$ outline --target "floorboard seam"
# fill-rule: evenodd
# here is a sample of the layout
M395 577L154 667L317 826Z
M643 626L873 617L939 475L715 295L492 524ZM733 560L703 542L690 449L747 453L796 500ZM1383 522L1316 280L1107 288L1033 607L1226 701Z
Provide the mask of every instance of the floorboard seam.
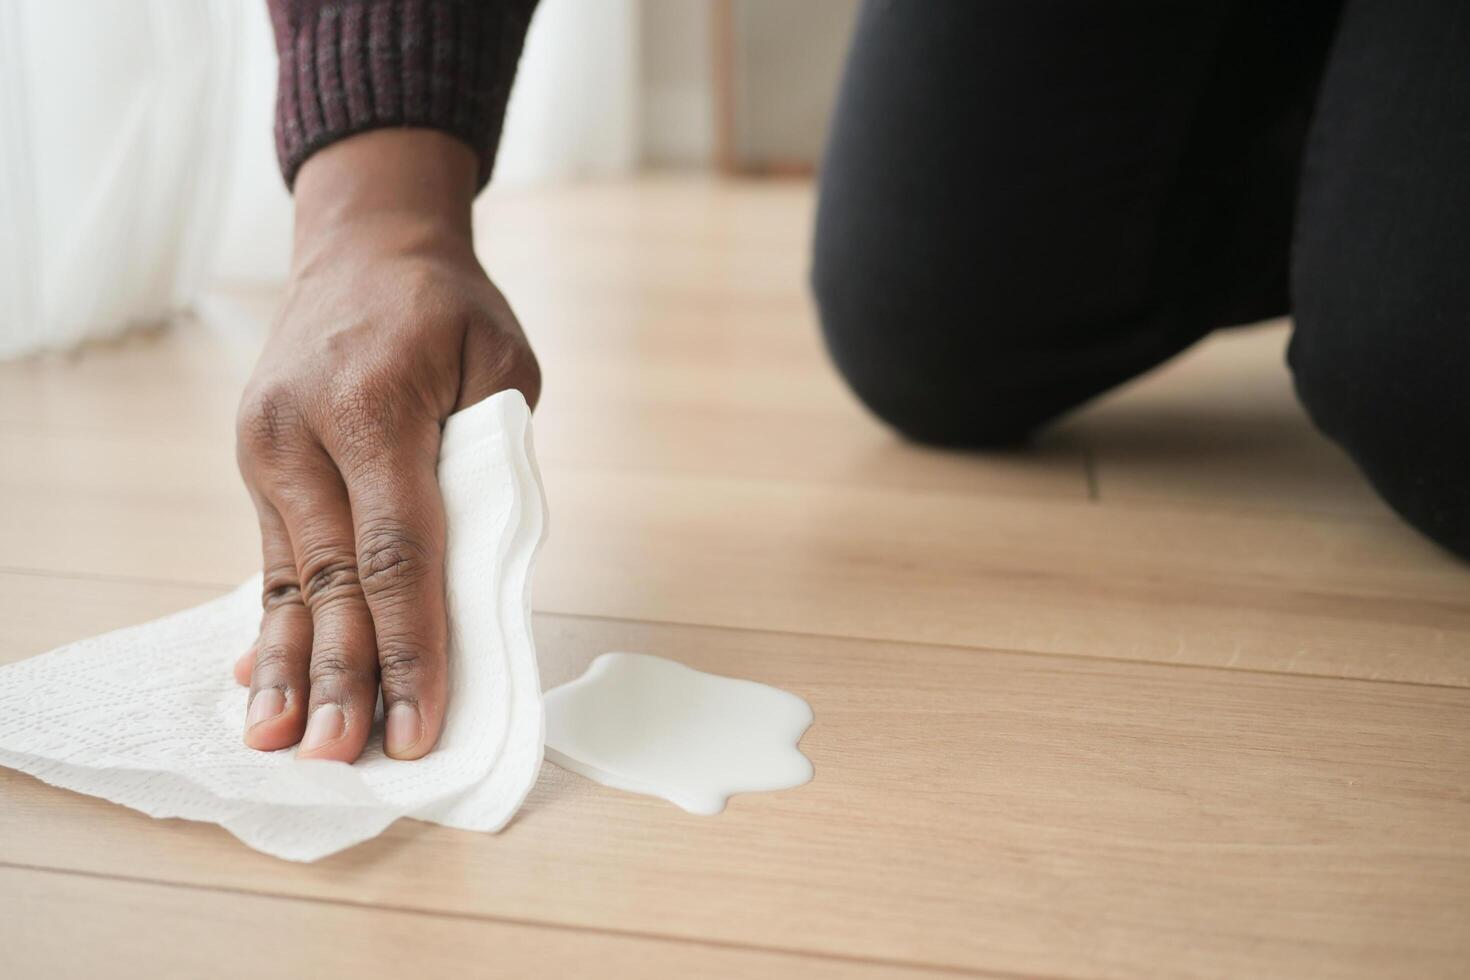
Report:
M758 627L690 622L574 612L537 608L532 613L539 615L634 624L763 634L775 637L787 636L808 639L824 639L865 644L880 644L944 649L964 652L1067 659L1084 663L1110 663L1140 666L1198 670L1236 674L1254 674L1317 681L1381 684L1470 692L1470 684L1348 676L1220 665L1190 663L1065 652L992 647L924 640L908 640L784 629L778 630Z
M582 925L398 905L361 903L312 895L304 895L200 883L168 880L80 869L52 867L0 860L0 867L37 873L123 882L192 891L300 902L357 910L373 910L460 921L503 924L539 929L654 941L746 952L765 953L836 962L924 971L944 975L976 977L992 980L1083 980L1078 977L997 971L884 957L867 957L705 938L696 938L651 932Z
M1296 678L1465 691L1470 689L1470 683L1461 683L1366 677L1259 668L1181 662L1055 651L1018 649L918 639L901 639L788 629L773 629L761 627L577 612L540 607L533 609L533 614L623 623L716 630L872 644L906 645L949 650L1064 659L1092 663L1114 663ZM32 577L197 589L214 589L224 593L238 586L211 582L163 579L95 573L68 572L0 565L0 574L14 574Z
M34 577L81 581L90 581L198 589L215 589L226 591L236 588L240 583L224 584L209 581L157 578L153 577L32 568L15 566L0 566L0 574L13 574Z

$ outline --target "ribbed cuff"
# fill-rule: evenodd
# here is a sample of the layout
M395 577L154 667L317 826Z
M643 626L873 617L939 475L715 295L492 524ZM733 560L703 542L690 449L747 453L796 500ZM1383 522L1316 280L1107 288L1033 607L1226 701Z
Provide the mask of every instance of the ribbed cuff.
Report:
M279 160L287 185L292 186L300 166L314 151L348 136L375 128L410 126L438 129L464 140L480 158L480 187L489 180L500 136L505 109L535 0L269 0L279 59L275 134Z

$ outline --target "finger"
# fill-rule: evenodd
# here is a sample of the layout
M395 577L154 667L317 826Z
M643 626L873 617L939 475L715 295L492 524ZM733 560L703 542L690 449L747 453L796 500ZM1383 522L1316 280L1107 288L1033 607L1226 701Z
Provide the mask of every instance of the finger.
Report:
M413 424L394 441L349 462L347 486L355 525L358 568L377 639L378 666L385 713L385 752L396 759L417 759L431 750L439 737L447 696L447 619L444 590L445 523L436 473L439 433L436 421L427 418Z
M244 742L254 749L273 751L297 743L306 722L307 668L312 641L310 617L301 602L296 568L288 534L277 510L262 498L256 500L263 546L263 617L247 681L250 687Z
M250 687L256 652L256 645L252 644L248 650L236 661L233 667L233 673L235 681L242 686Z
M377 699L378 664L372 619L360 583L349 501L340 476L324 451L298 461L295 482L277 494L277 503L289 531L297 566L302 600L312 622L312 643L308 673L310 689L307 725L298 752L298 757L351 762L358 758L371 732Z

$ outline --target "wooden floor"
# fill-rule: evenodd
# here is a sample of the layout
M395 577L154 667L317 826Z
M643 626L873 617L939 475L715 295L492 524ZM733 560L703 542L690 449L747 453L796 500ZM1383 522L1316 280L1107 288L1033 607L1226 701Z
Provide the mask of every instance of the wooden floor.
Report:
M803 285L811 196L806 185L650 181L493 196L481 204L484 252L542 355L547 383L536 431L553 523L536 582L537 636L546 684L564 682L605 649L641 650L790 689L811 701L817 720L802 744L818 775L800 790L738 798L713 819L593 784L548 765L523 814L498 837L402 821L381 838L308 867L262 857L213 826L158 820L0 771L0 976L17 977L513 976L1463 977L1470 969L1470 572L1402 526L1301 415L1282 361L1284 325L1228 333L1070 420L1029 455L971 455L904 446L854 404L825 360ZM255 525L234 471L231 414L275 294L238 289L209 303L199 323L66 358L0 366L0 662L211 598L254 570Z

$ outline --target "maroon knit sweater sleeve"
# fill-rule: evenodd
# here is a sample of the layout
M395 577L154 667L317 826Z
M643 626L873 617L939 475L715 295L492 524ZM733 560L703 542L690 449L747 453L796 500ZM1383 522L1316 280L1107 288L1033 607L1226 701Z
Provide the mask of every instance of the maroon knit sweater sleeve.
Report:
M374 128L405 126L435 128L462 139L479 154L481 187L490 177L507 100L535 0L268 0L279 58L275 132L279 161L288 186L293 185L298 169L311 154L334 141Z

